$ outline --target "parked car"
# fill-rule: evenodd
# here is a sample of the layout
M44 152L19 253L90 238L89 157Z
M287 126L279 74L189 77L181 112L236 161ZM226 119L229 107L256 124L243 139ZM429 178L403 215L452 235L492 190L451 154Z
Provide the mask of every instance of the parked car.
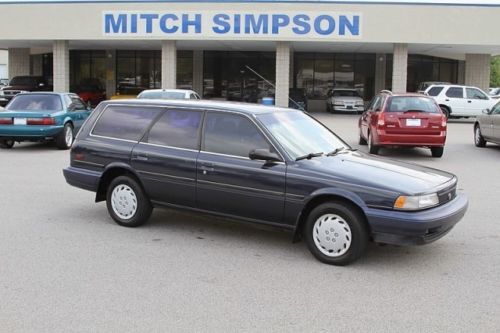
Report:
M0 105L4 106L16 95L22 92L43 91L52 91L52 87L44 77L38 76L16 76L10 80L9 85L1 88L0 91Z
M356 112L360 113L364 111L364 102L362 98L356 89L341 88L331 89L328 93L327 106L327 111L332 113L337 112Z
M480 115L484 109L494 106L495 100L490 97L482 90L476 87L456 85L434 85L429 87L424 93L434 98L441 108L446 117L474 117Z
M1 79L0 80L0 87L8 86L9 84L9 79L3 78Z
M145 90L140 93L137 97L139 99L193 99L197 100L201 99L197 93L192 90L178 89L151 89L149 90Z
M289 107L303 111L307 111L308 103L307 96L304 88L290 88L289 91Z
M475 145L478 147L485 147L488 141L489 142L500 144L500 101L491 109L485 109L482 114L477 117L474 126L474 135Z
M92 110L75 94L69 93L35 92L37 93L21 93L15 96L7 106L4 111L0 112L0 147L9 149L13 147L15 142L30 141L34 142L41 141L55 140L56 144L59 149L68 149L72 146L75 135Z
M500 99L500 88L489 88L489 92L488 92L491 97L491 98L496 99Z
M437 104L432 98L418 94L393 94L389 92L382 92L375 97L360 118L359 123L359 143L363 145L367 144L370 154L378 154L380 147L429 147L433 157L439 157L443 155L446 138L447 128L446 118Z
M99 79L92 78L88 78L81 81L75 90L78 95L84 102L89 104L93 107L97 106L102 101L106 100L106 90Z
M137 98L137 97L143 90L147 89L143 87L138 87L134 85L130 85L126 83L120 83L117 88L116 94L110 97L111 100L120 99L132 99Z
M425 92L430 86L435 85L450 85L452 84L448 82L438 81L427 81L419 83L417 90L417 93L424 94Z
M154 207L164 206L201 212L278 227L292 232L295 239L303 238L316 259L329 264L345 265L361 257L370 238L377 242L406 245L432 242L446 234L465 214L468 204L467 198L457 191L457 177L446 172L369 155L354 150L327 128L306 113L297 110L248 104L206 101L138 100L106 101L99 105L82 128L71 151L70 166L63 170L65 178L70 185L96 192L96 201L106 201L109 214L117 224L135 228L148 220Z

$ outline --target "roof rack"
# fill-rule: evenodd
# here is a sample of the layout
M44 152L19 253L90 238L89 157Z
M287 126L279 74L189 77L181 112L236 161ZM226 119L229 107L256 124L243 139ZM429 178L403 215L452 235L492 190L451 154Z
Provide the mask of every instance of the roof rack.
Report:
M391 95L393 95L392 91L388 90L381 90L380 93L382 94L383 93Z

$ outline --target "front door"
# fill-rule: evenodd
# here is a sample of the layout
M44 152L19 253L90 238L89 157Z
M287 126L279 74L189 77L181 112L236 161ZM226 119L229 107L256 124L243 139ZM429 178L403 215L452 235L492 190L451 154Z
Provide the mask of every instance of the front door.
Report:
M489 97L484 93L478 89L474 88L466 88L467 102L468 106L468 110L471 115L480 115L482 112L484 110L491 107L491 101Z
M492 125L492 134L491 132L492 140L495 141L496 143L500 143L500 102L493 107L493 108L491 112L490 118Z
M253 149L266 148L273 152L274 148L255 123L247 116L240 114L224 112L207 112L204 124L202 143L202 148L198 158L197 171L197 204L198 208L223 214L238 216L250 219L278 223L283 222L286 164L281 162L273 163L249 159L249 152Z

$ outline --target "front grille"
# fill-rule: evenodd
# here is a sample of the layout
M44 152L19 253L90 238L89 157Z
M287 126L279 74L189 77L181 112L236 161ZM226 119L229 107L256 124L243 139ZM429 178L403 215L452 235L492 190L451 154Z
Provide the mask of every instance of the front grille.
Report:
M457 187L456 183L442 190L437 193L439 201L439 205L442 205L452 200L456 197L456 187Z
M7 97L12 97L20 93L22 91L18 90L4 90L4 96Z

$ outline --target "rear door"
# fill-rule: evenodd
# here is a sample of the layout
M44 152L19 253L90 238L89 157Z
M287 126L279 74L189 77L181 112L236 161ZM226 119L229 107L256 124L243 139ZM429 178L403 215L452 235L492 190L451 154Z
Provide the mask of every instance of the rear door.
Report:
M444 94L445 94L444 99L444 104L451 108L451 115L463 115L465 112L467 103L465 99L464 91L464 87L449 87Z
M263 148L275 151L273 146L251 118L242 114L210 111L206 113L203 130L202 147L199 155L197 169L197 207L205 210L257 220L279 223L283 220L286 167L285 162L270 163L249 159L249 152L253 149Z
M367 108L367 110L361 115L360 128L362 135L365 139L368 139L368 133L371 121L372 121L372 117L374 116L375 110L377 110L381 108L382 100L382 96L380 95L376 95L370 104Z
M131 160L132 167L137 171L150 199L155 202L193 207L195 206L196 176L196 162L199 152L200 133L203 111L189 108L169 108L164 111L141 141L133 150Z

